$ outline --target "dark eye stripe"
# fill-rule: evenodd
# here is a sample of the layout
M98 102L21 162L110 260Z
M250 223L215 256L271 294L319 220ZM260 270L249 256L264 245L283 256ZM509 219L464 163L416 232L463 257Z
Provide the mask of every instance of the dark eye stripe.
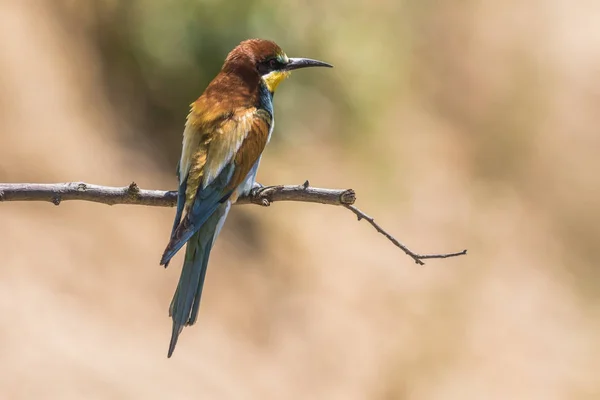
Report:
M279 70L283 68L285 64L281 62L278 58L270 58L266 60L261 62L257 63L257 68L260 74L263 75L275 70Z

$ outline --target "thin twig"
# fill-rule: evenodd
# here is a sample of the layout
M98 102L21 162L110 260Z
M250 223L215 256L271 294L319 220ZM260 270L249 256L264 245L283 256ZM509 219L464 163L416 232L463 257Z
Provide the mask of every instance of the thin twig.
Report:
M16 183L10 184L0 182L0 202L15 201L44 201L59 205L62 201L75 200L88 201L110 205L124 204L169 207L175 206L177 201L177 191L144 190L139 188L135 182L125 187L112 187L89 184L81 182L46 184ZM466 255L467 249L457 253L434 254L419 254L412 251L377 224L374 219L361 211L353 205L356 199L355 192L351 189L329 189L310 187L308 180L302 185L284 185L261 187L252 190L250 194L239 198L235 204L254 204L266 206L278 201L290 201L316 203L340 206L347 208L357 216L358 220L365 219L380 233L402 250L418 264L424 265L423 259L446 258Z
M459 256L467 254L467 249L459 252L438 254L418 254L409 249L408 247L400 242L376 223L373 217L371 217L360 210L351 204L348 204L343 206L352 211L357 217L359 221L363 219L369 222L377 231L402 250L415 261L418 265L424 265L423 259L434 259L439 258L439 259Z

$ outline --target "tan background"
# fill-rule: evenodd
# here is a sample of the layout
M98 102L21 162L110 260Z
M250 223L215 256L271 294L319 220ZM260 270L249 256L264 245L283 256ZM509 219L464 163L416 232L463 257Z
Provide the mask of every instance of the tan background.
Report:
M0 3L0 182L85 182L123 186L134 180L143 188L175 188L174 172L187 105L199 95L230 49L242 39L255 36L275 39L292 56L320 57L337 68L297 72L276 94L277 136L265 154L258 177L263 184L300 183L309 178L314 185L357 189L358 205L418 252L470 249L468 257L430 262L421 268L345 210L323 206L279 203L269 209L236 206L213 253L198 324L184 331L173 359L165 358L171 326L166 312L179 274L181 255L166 271L157 265L171 227L174 210L71 202L58 207L43 203L0 204L0 397L10 399L50 398L353 399L600 399L600 254L597 247L600 235L600 2L589 0L573 3L563 0L434 2L412 1L250 2L66 1L4 1Z

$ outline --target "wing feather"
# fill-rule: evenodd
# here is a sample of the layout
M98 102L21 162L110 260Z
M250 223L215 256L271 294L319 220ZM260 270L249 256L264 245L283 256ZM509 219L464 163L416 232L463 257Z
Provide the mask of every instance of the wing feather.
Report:
M204 168L204 177L202 185L205 189L220 173L223 169L234 157L240 149L247 136L251 133L253 122L256 117L257 111L255 107L248 109L243 109L233 114L233 116L216 128L211 142L208 147L208 156Z
M165 264L205 222L221 203L229 198L237 187L244 181L248 173L259 158L268 141L272 121L271 116L267 111L254 108L246 108L237 110L210 123L198 122L198 117L193 108L186 123L182 155L180 162L180 186L179 193L185 192L184 217L174 227L170 241L160 263Z
M272 120L271 114L264 110L260 109L255 112L254 117L251 122L250 128L239 149L235 155L234 161L236 168L226 190L233 190L244 181L246 177L254 165L261 155L268 141Z

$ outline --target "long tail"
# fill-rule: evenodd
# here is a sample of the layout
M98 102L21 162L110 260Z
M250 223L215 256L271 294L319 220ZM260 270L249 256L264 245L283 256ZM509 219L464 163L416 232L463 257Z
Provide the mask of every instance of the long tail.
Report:
M202 290L205 278L210 252L215 240L219 233L227 216L231 203L227 201L219 206L202 226L190 239L187 244L183 268L178 285L169 309L169 313L173 321L173 329L168 354L168 358L172 355L183 327L187 325L192 325L196 322Z

